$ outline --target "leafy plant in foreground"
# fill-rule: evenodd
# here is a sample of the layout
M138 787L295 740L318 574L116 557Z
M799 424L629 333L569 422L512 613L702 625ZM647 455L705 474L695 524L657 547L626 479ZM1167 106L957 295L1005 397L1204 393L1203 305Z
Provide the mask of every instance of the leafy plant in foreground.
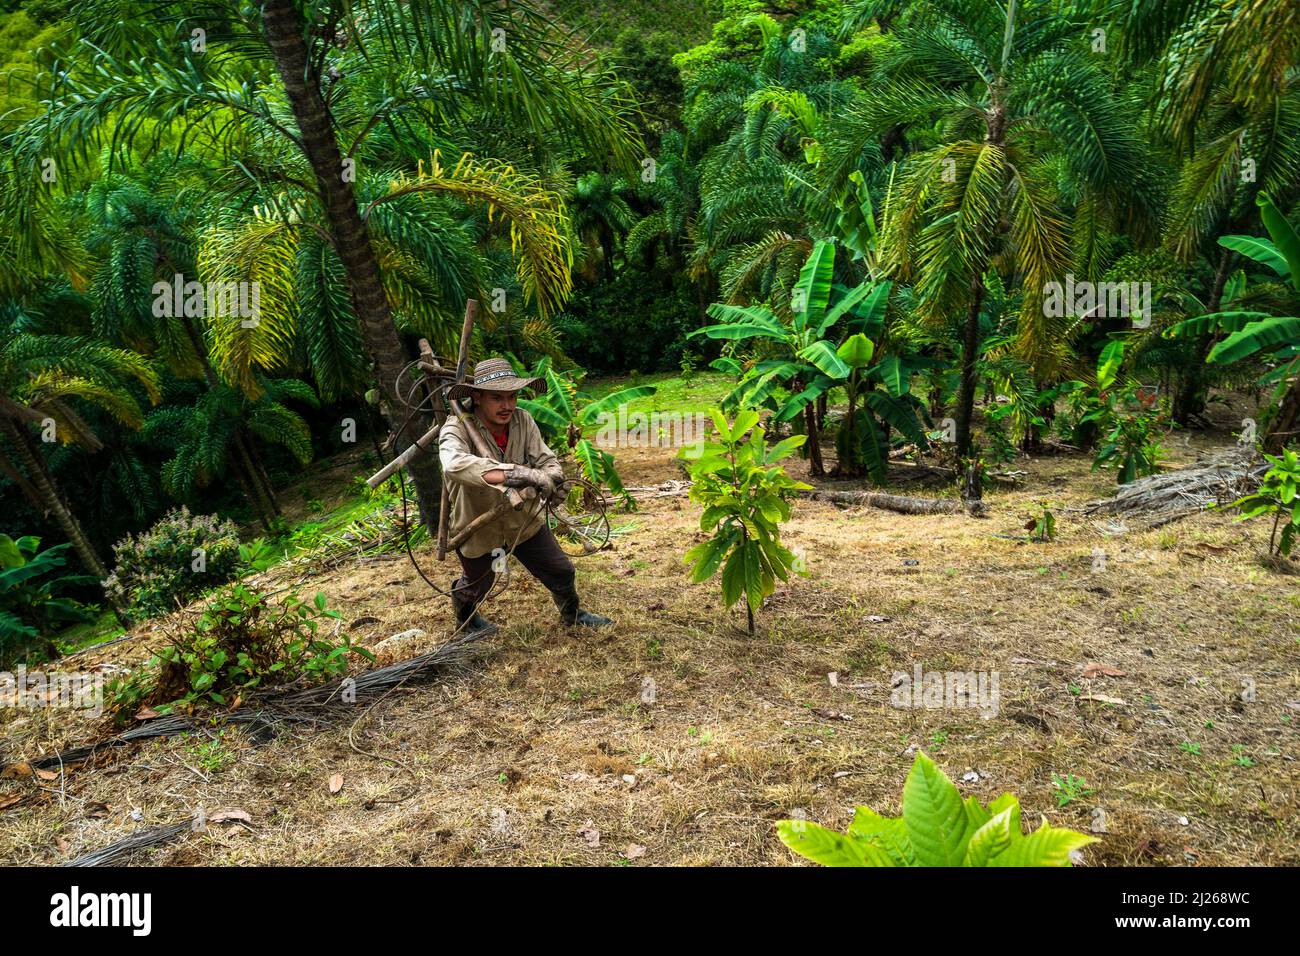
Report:
M109 686L109 700L117 713L132 713L140 704L149 704L160 714L179 708L189 711L202 704L235 706L243 695L260 687L287 684L300 679L312 684L346 674L349 654L373 661L372 652L352 643L350 636L322 633L321 625L341 618L339 612L327 609L326 596L319 592L309 604L292 593L279 603L272 603L267 596L235 582L213 596L195 623L184 622L171 636L171 642L158 651L143 668Z
M865 807L858 807L846 834L837 833L810 821L788 820L777 823L779 838L797 854L828 866L896 866L919 867L948 866L1070 866L1070 852L1099 840L1095 837L1049 825L1045 819L1039 828L1027 836L1021 832L1020 805L1016 797L1007 792L983 808L973 796L963 800L954 784L926 754L918 752L904 786L901 817L886 818Z
M712 537L687 551L684 559L693 565L691 579L694 584L709 579L722 567L721 581L724 604L729 608L745 596L750 636L754 634L754 610L774 591L776 578L786 581L797 557L779 543L779 524L791 517L787 498L795 491L812 487L792 480L777 462L793 453L807 437L795 434L768 449L757 411L742 408L730 425L718 408L711 411L719 441L706 441L699 457L688 464L693 483L689 498L705 507L700 520L701 530L712 532Z
M1264 455L1274 465L1265 474L1257 491L1239 499L1230 505L1241 510L1240 521L1264 514L1273 514L1273 523L1269 541L1269 555L1289 556L1300 528L1300 456L1293 450L1285 449L1280 456Z

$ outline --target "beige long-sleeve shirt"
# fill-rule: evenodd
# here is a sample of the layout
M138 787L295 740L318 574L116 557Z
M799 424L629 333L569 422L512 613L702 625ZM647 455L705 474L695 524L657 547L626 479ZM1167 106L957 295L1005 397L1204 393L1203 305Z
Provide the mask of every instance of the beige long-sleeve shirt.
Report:
M558 480L563 477L563 470L556 455L546 444L534 420L523 408L516 408L508 426L506 451L501 458L485 458L478 455L461 428L472 427L478 429L488 449L495 455L500 453L495 439L475 414L467 415L470 425L463 425L459 419L449 418L440 431L438 440L440 460L449 491L449 537L454 537L477 516L493 509L502 501L507 487L487 483L482 475L497 469L508 471L517 464L545 471ZM479 557L499 547L507 549L529 538L541 529L545 513L536 500L526 501L520 509L507 511L503 516L479 529L460 545L459 551L467 557Z

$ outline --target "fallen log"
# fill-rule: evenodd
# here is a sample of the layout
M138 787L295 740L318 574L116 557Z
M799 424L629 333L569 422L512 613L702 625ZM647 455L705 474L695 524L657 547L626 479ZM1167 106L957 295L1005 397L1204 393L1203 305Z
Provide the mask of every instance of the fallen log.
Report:
M800 497L853 506L865 506L905 514L953 514L965 512L975 515L982 515L988 508L980 501L964 501L956 499L938 499L909 497L869 491L860 492L812 490L800 492Z
M799 496L813 500L823 500L838 504L873 507L905 514L943 514L967 512L974 515L983 514L988 508L983 502L954 499L936 499L909 497L876 492L861 492L815 490L799 492ZM688 495L691 485L689 481L671 480L656 486L631 486L626 489L637 500L670 497L680 497Z

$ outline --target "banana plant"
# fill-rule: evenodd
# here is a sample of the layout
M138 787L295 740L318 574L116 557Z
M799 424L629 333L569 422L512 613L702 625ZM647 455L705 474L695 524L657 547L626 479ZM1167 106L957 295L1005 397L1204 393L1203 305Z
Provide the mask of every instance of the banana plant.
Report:
M1186 320L1171 327L1168 334L1177 337L1190 337L1211 334L1223 335L1207 356L1208 364L1227 365L1255 356L1265 357L1276 365L1261 378L1261 383L1277 386L1272 398L1278 405L1263 438L1263 450L1278 453L1287 442L1295 439L1300 422L1300 316L1276 316L1260 311L1233 310L1209 313ZM1300 234L1262 192L1256 199L1269 238L1236 235L1220 237L1219 244L1269 268L1285 281L1291 290L1300 296Z
M656 393L656 387L646 385L624 388L596 400L579 388L586 371L580 369L562 372L554 371L549 358L542 358L528 375L546 381L547 391L536 399L522 399L517 403L534 418L548 443L555 443L562 440L577 464L579 475L621 497L628 508L634 507L634 501L625 489L616 468L614 455L600 446L609 442L596 441L583 437L583 430L600 425L604 416L614 415L621 406ZM619 435L614 443L619 445L627 436Z
M94 611L75 600L61 594L65 589L94 584L98 581L93 575L54 574L67 563L65 554L72 546L67 542L40 551L40 537L22 536L16 540L5 534L0 534L0 660L21 645L44 637L51 648L50 635L57 629L76 623L83 623L95 619Z
M733 356L724 356L711 364L716 369L742 375L737 387L722 401L722 408L765 407L773 410L776 421L789 421L803 414L812 476L823 476L815 401L838 385L849 390L851 424L847 447L841 443L841 470L854 475L864 462L869 472L880 481L887 456L886 432L890 426L921 444L927 442L915 412L916 400L907 393L910 375L918 366L916 358L890 354L869 368L875 341L881 334L892 283L867 281L852 289L832 283L835 246L823 240L815 245L791 293L792 321L786 325L765 305L743 307L717 303L710 307L709 314L724 321L690 333L733 342L760 340L775 354L747 366ZM872 415L857 416L857 400L861 395ZM785 388L790 396L778 402L777 388Z

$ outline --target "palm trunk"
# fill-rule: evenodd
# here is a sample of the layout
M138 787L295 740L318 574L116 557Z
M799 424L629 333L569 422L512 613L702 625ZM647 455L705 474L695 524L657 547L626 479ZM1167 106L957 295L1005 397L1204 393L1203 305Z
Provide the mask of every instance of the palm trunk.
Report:
M432 424L419 414L407 423L397 389L398 374L409 361L398 336L366 225L359 212L352 185L343 179L343 159L321 91L317 72L309 64L305 39L306 25L293 0L264 0L262 7L263 27L301 136L302 149L313 170L335 248L348 278L353 305L386 402L390 427L402 428L393 450L399 454ZM423 521L429 529L437 526L440 489L438 469L432 456L417 455L409 464Z
M1280 455L1285 446L1297 441L1300 431L1300 369L1294 369L1295 374L1291 384L1269 424L1262 442L1263 450L1269 454Z
M1198 339L1194 359L1184 378L1173 404L1172 417L1177 424L1186 426L1191 416L1203 410L1205 406L1205 374L1207 357L1217 338L1215 334L1205 334ZM1210 295L1207 301L1206 313L1219 311L1223 294L1233 257L1233 252L1225 248L1221 253Z
M272 531L272 522L278 512L268 500L255 464L250 455L241 429L236 432L230 447L229 457L237 479L264 529L268 532Z
M259 457L255 454L251 440L246 431L242 427L237 430L235 439L239 446L241 456L249 469L251 478L271 517L280 517L281 509L272 484Z
M959 458L970 457L972 445L972 425L973 409L976 386L976 367L980 309L985 291L982 274L978 274L972 282L972 296L965 327L960 385L957 403L956 438L957 453Z
M281 513L272 487L260 465L251 454L245 432L242 426L235 433L233 447L227 456L227 462L262 528L269 533L272 529L271 520ZM219 387L220 383L212 367L205 344L199 332L189 318L182 318L183 326L201 365L208 388L214 390Z
M249 503L258 522L264 531L270 533L272 529L269 516L266 512L262 501L256 492L251 478L237 450L232 446L227 454L227 463L230 470L239 484L244 497Z
M814 477L823 477L825 473L823 460L821 454L814 402L809 402L804 409L807 438L806 444L809 452L810 475Z
M3 417L3 428L15 450L18 461L41 497L42 505L54 518L70 542L86 570L101 580L108 578L108 571L90 543L78 521L66 505L31 438L24 428L7 417Z

